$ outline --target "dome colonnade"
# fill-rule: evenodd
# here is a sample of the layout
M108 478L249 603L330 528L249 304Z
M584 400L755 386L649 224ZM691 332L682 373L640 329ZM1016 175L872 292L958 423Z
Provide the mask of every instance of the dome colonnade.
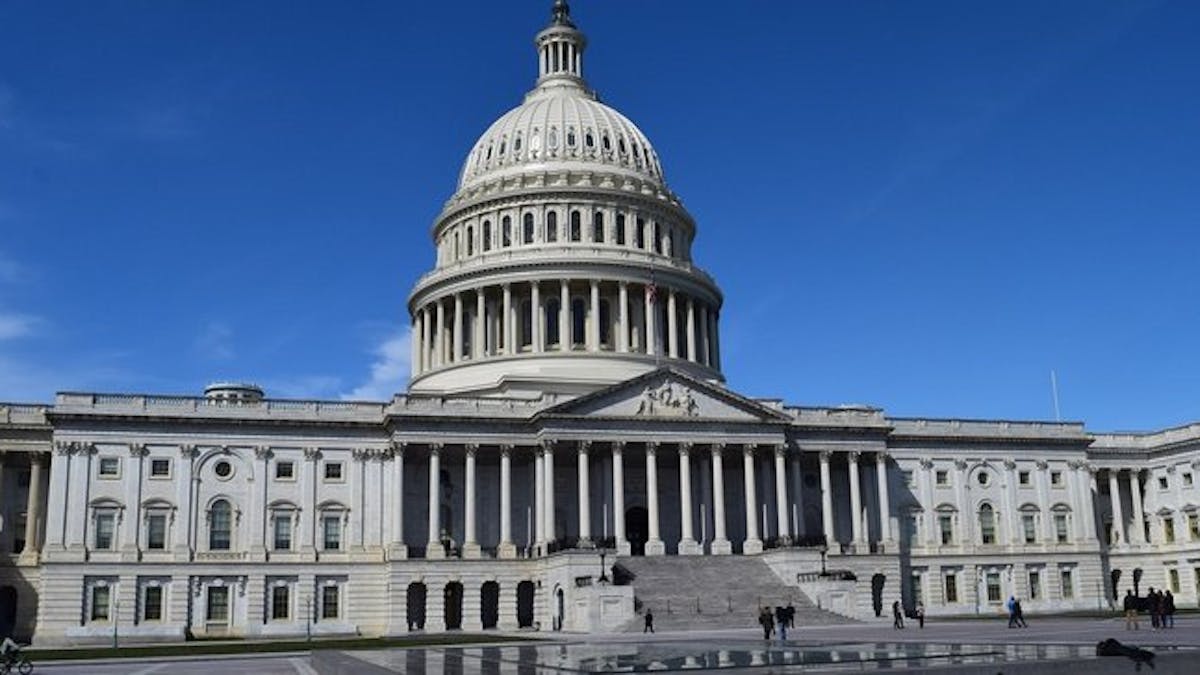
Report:
M587 41L572 23L565 3L556 3L550 25L537 35L539 80L522 104L500 117L477 141L464 163L458 186L431 230L437 252L436 267L418 281L409 299L412 333L413 393L488 395L580 394L635 377L667 362L703 380L720 381L719 318L723 297L714 280L691 261L691 248L696 232L694 220L667 186L658 157L645 135L629 119L602 103L582 79L582 55Z

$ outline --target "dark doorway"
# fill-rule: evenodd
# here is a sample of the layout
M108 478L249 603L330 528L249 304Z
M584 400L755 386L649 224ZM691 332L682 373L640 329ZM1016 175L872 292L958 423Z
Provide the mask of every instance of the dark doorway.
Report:
M459 582L450 582L444 587L445 626L446 630L461 630L462 626L462 613L463 585Z
M625 522L626 536L629 541L632 555L641 556L645 554L645 545L648 540L648 512L644 507L637 506L627 509L625 516Z
M880 573L876 573L871 580L872 606L876 617L881 617L883 609L883 593L886 580L886 576Z
M499 584L494 581L488 581L483 584L481 588L481 621L483 629L492 629L496 628L498 624L499 606L499 595L500 591Z
M518 626L521 628L529 628L533 626L534 622L534 605L535 587L533 581L521 581L517 587L517 614Z
M565 603L564 592L562 588L558 588L555 592L555 600L556 606L553 629L556 631L562 631L565 615Z
M7 637L11 637L15 628L18 596L14 586L4 586L0 588L0 638Z
M426 587L423 583L415 582L409 585L407 591L407 621L409 630L424 630L426 617Z
M1120 600L1119 585L1122 574L1122 570L1118 569L1113 569L1110 573L1112 595L1112 599L1115 601Z

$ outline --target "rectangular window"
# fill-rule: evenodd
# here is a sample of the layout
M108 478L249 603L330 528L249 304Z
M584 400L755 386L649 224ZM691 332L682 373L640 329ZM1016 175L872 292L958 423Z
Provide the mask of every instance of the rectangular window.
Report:
M146 546L148 550L161 550L165 548L167 517L165 514L152 514L147 515Z
M936 484L939 486L945 486L949 484L948 470L937 470L935 474Z
M1196 514L1191 514L1187 515L1190 538L1193 541L1200 540L1200 517Z
M1050 474L1051 481L1051 485L1057 487L1061 487L1063 483L1062 480L1062 473L1059 471L1052 471Z
M335 585L322 586L321 593L321 619L335 619L339 618L340 607L339 606L339 587Z
M290 513L276 513L274 518L273 547L276 550L286 551L291 549L292 518Z
M324 465L324 479L328 481L339 481L343 479L342 462L326 462Z
M1170 568L1168 571L1168 582L1170 590L1174 594L1178 594L1180 591L1180 579L1179 570L1175 568Z
M290 615L289 590L288 586L284 585L277 585L272 587L271 600L271 618L274 620L287 620Z
M1061 587L1062 599L1070 599L1074 597L1073 576L1072 569L1068 567L1065 567L1060 570Z
M1067 515L1062 513L1054 514L1054 521L1056 537L1056 541L1059 543L1066 543L1068 540L1068 522Z
M912 591L912 598L913 602L923 602L922 572L914 571L910 577L910 582Z
M171 472L171 463L170 459L164 458L152 458L150 464L150 477L169 477Z
M114 542L115 515L111 513L97 513L95 520L96 529L95 531L94 548L97 550L112 550Z
M1173 518L1169 517L1165 517L1163 520L1163 526L1164 538L1166 543L1175 543L1175 531Z
M1193 473L1183 473L1182 476L1183 485L1186 487L1189 487L1193 486Z
M229 614L229 588L225 586L210 586L207 590L207 597L206 620L210 622L227 622Z
M99 461L98 473L100 477L115 477L119 476L120 462L119 458L115 457L102 457Z
M986 590L988 602L1000 602L1002 598L1002 593L999 572L987 572L985 578Z
M1035 600L1039 599L1041 595L1040 582L1040 570L1030 570L1028 574L1029 590L1029 600Z
M1022 514L1022 524L1025 543L1029 544L1037 542L1036 529L1036 519L1034 514L1027 514Z
M143 621L160 621L162 618L163 590L162 586L147 586L144 591L143 602Z
M1020 471L1018 474L1019 484L1022 486L1026 486L1030 485L1031 480L1031 476L1029 471Z
M275 466L275 478L279 480L289 480L293 479L295 475L294 471L295 465L293 461L278 461Z
M110 587L106 585L97 585L92 587L91 592L91 603L90 620L95 621L105 621L109 620Z
M1158 479L1158 485L1161 490L1167 490L1169 487L1169 482L1167 476L1159 476Z
M942 513L938 518L941 544L946 545L953 543L953 515Z
M341 516L340 515L327 515L322 518L323 546L324 550L328 550L332 551L340 549L341 531Z
M626 238L625 229L626 231L625 216L622 214L617 214L616 221L615 236L617 245L624 246L626 242Z
M958 603L957 580L957 576L955 572L947 572L944 578L945 594L945 603Z

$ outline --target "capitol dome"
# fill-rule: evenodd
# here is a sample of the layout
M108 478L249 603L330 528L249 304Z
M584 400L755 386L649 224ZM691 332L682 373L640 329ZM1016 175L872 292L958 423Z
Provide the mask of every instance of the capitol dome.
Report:
M537 397L547 393L577 396L668 364L702 379L720 382L718 323L722 295L714 280L692 262L691 252L697 226L678 198L667 188L657 151L633 122L601 101L582 76L586 37L575 27L565 0L555 1L550 24L535 36L539 79L520 105L499 117L475 142L461 170L458 185L431 229L437 254L435 267L418 280L409 298L413 340L411 393Z

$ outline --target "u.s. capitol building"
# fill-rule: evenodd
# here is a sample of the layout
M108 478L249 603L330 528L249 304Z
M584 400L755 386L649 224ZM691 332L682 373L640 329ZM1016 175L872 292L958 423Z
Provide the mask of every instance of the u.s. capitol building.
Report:
M635 619L635 598L696 596L696 613L734 604L720 589L670 588L662 565L686 566L680 585L707 566L768 577L806 609L866 618L896 599L934 615L992 613L1012 594L1031 612L1105 608L1132 583L1173 589L1181 606L1197 604L1200 581L1200 424L1145 434L1095 434L1078 423L895 418L869 407L804 407L742 396L722 383L721 289L691 256L698 224L667 185L660 158L646 136L627 118L599 100L581 75L586 41L560 0L536 40L538 80L523 102L488 127L466 156L458 186L432 227L437 262L409 295L413 371L408 391L384 402L277 400L252 385L216 384L197 397L66 392L49 405L0 403L0 633L58 643L222 635L381 634L450 629L614 630ZM608 584L613 561L644 574ZM753 607L737 608L728 625L751 625Z

